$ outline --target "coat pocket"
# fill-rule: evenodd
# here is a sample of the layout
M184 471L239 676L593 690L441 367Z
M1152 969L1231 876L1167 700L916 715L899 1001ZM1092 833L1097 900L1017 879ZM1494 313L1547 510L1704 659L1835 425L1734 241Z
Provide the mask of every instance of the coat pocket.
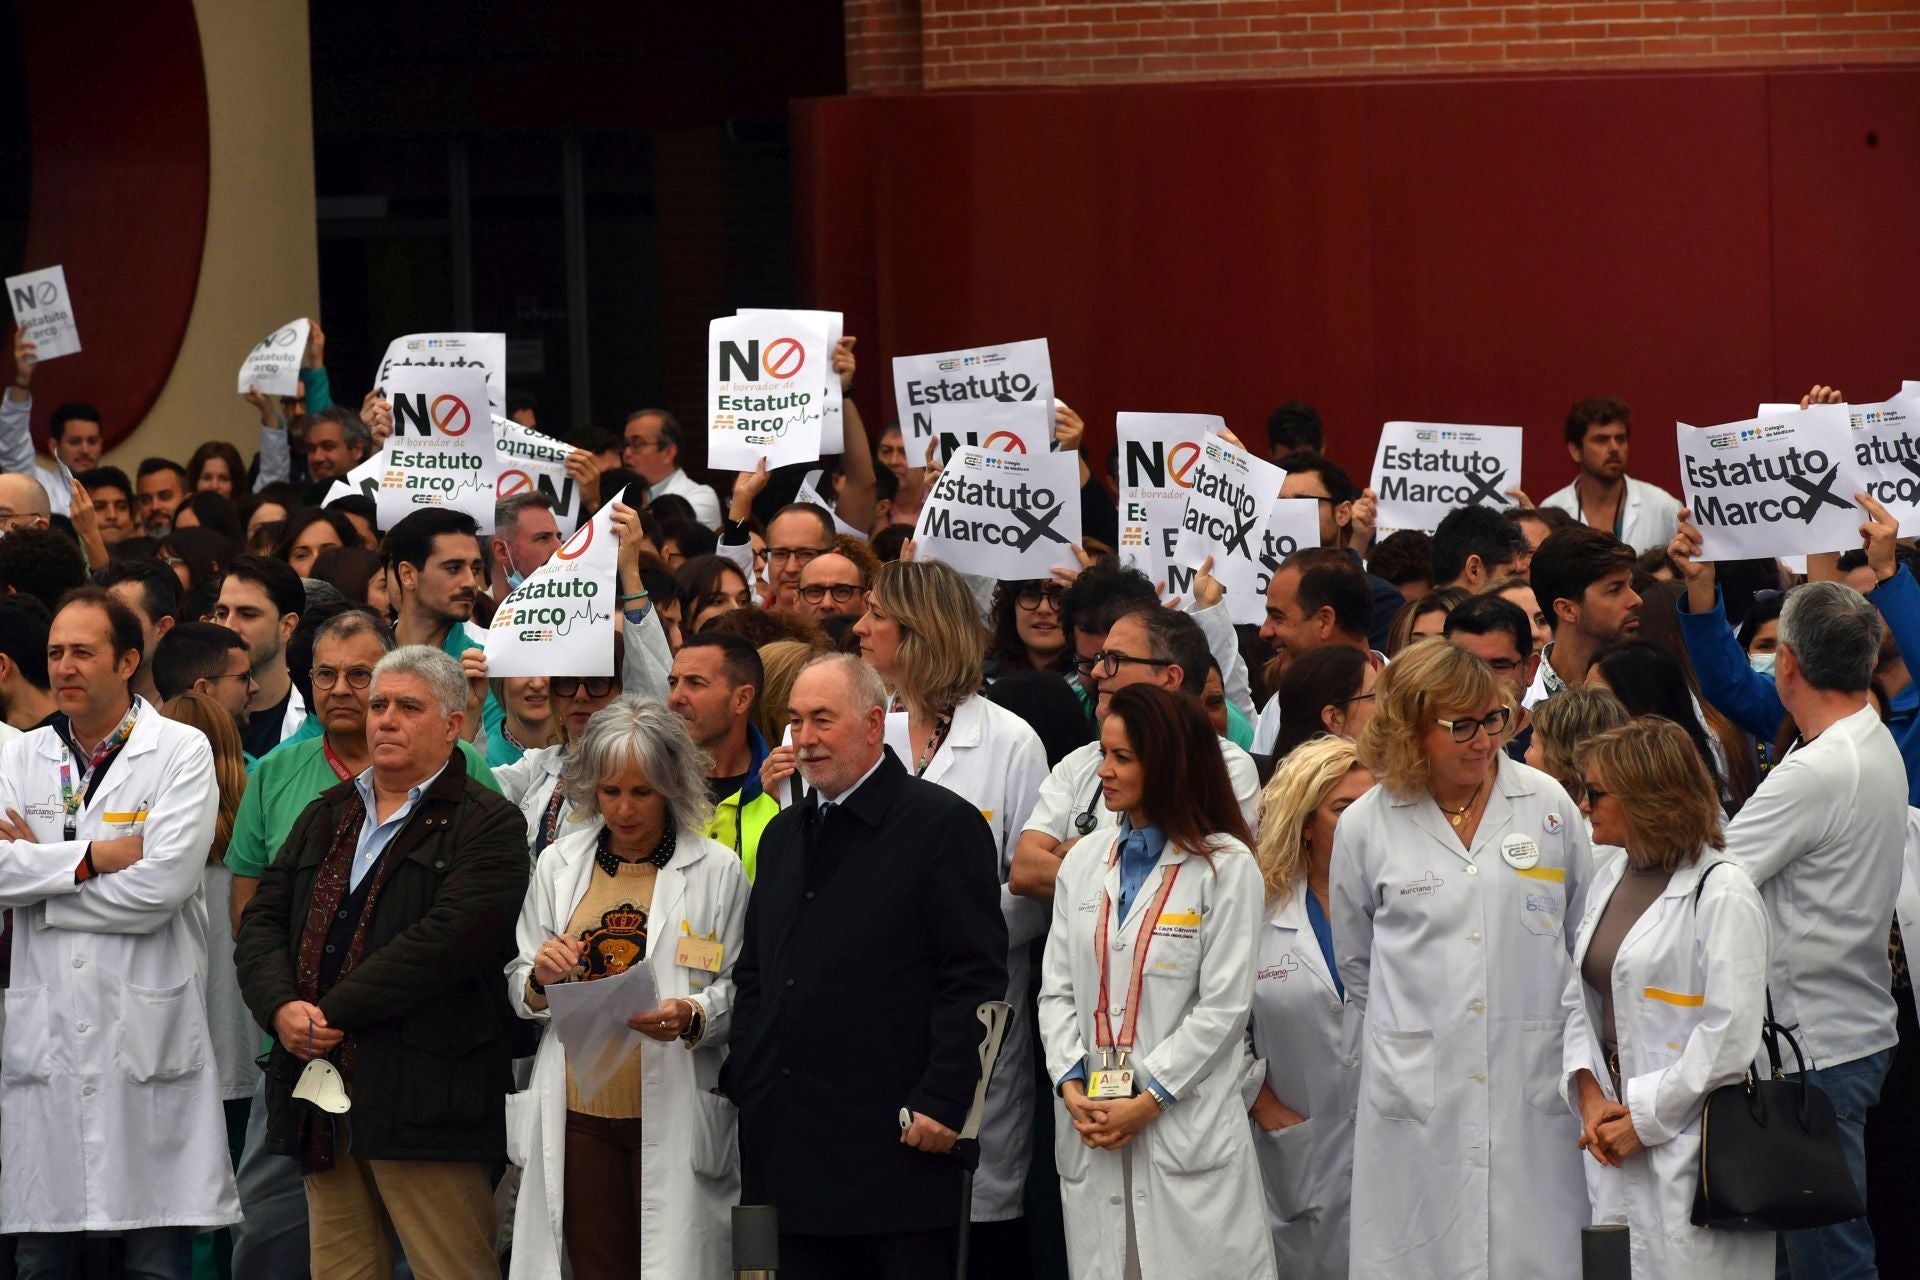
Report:
M510 1163L523 1170L527 1167L533 1143L539 1108L539 1096L532 1088L508 1094L505 1100L505 1130L507 1157Z
M1310 1118L1294 1125L1269 1133L1254 1123L1254 1142L1270 1212L1278 1222L1292 1222L1315 1208L1312 1194L1314 1121Z
M122 987L117 1050L118 1064L128 1080L137 1083L165 1082L188 1076L201 1068L206 1060L208 1040L203 1013L197 1006L198 994L191 981L170 988L156 989L127 984Z
M1395 1031L1372 1028L1369 1035L1368 1094L1372 1106L1383 1118L1424 1123L1433 1109L1435 1097L1435 1058L1433 1030Z
M694 1097L691 1165L697 1176L710 1179L732 1178L738 1172L738 1108L731 1100L709 1091L694 1090Z
M1056 1097L1054 1104L1054 1161L1057 1174L1064 1183L1079 1183L1085 1179L1090 1168L1091 1150L1074 1126L1072 1117L1063 1100Z
M1521 1029L1522 1064L1526 1073L1525 1090L1528 1102L1536 1109L1550 1116L1563 1119L1569 1116L1569 1110L1559 1091L1565 1068L1563 1054L1565 1022L1557 1018L1524 1018Z
M0 1028L0 1083L10 1086L46 1083L51 1078L53 1049L49 993L44 986L11 989L4 992L6 1017L4 1028Z

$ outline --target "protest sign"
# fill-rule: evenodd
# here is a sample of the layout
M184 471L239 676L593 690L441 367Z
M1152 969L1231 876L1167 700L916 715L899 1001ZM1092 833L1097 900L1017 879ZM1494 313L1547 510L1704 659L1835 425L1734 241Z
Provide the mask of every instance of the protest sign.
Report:
M951 406L943 412L941 429L934 445L934 457L944 465L961 447L979 447L988 451L1018 454L1037 454L1049 451L1053 435L1052 400L1037 402L984 400ZM919 462L925 462L926 443L917 444Z
M495 613L486 639L485 652L489 677L550 675L607 676L614 674L614 643L618 537L612 526L613 502L607 502L509 596Z
M1885 402L1848 405L1855 461L1862 475L1864 491L1882 503L1898 521L1900 537L1920 536L1920 385L1911 385Z
M1225 431L1225 419L1214 415L1120 412L1116 419L1120 493L1119 552L1122 562L1158 582L1166 580L1178 537L1195 468L1205 437Z
M273 396L297 396L301 394L300 371L310 332L310 320L301 317L271 332L254 346L239 369L237 391L244 396L252 386L262 394Z
M820 507L831 513L838 533L858 538L862 541L870 540L868 533L841 519L833 503L824 496L819 487L824 472L820 468L805 473L798 486L792 502L798 504L809 503Z
M554 505L552 513L559 529L573 529L584 515L584 499L574 479L566 472L566 460L573 448L537 430L494 415L492 421L497 459L496 498L503 499L525 492L539 491Z
M1071 567L1076 563L1070 546L1082 538L1078 452L1017 455L969 445L959 448L927 495L914 535L918 556L947 563L961 572L992 578L1019 580L1050 577L1054 566Z
M1268 516L1278 498L1284 474L1280 468L1237 447L1216 434L1205 437L1195 465L1173 566L1194 570L1209 556L1213 559L1212 575L1225 590L1224 604L1234 624L1264 621L1263 550ZM1181 594L1190 589L1190 573L1179 587L1170 575L1168 589Z
M1866 481L1856 461L1848 407L1825 404L1702 429L1677 422L1677 440L1686 505L1701 536L1701 561L1713 561L1834 551L1858 544L1860 515L1851 498Z
M387 531L408 514L423 507L449 507L474 517L482 534L492 532L498 455L485 409L486 389L483 372L473 369L402 367L393 369L383 385L393 408L394 431L384 450L375 456L382 462L380 485L376 497L380 527Z
M1264 528L1254 583L1263 602L1271 578L1288 556L1298 550L1315 548L1320 545L1319 499L1314 498L1280 498L1274 501ZM1261 620L1265 621L1263 608Z
M385 390L390 401L392 389L388 381L395 371L411 368L426 369L479 370L485 377L486 401L492 414L505 414L506 340L504 333L431 333L408 335L394 339L389 345L377 371L375 385Z
M1053 394L1050 360L1045 338L992 346L923 355L894 357L893 366L898 421L911 456L917 462L923 460L925 442L939 432L951 432L947 418L955 405L990 400L1039 404L1050 402Z
M768 309L741 308L735 314L742 318L760 318L790 315L807 317L823 329L826 336L825 356L819 363L819 373L824 389L821 430L820 453L821 458L844 453L843 414L844 401L840 377L832 368L833 354L844 334L844 314L836 311L808 310L779 311Z
M1390 421L1383 427L1372 474L1372 486L1377 496L1379 530L1415 529L1431 533L1450 510L1467 505L1485 505L1504 512L1517 505L1504 491L1521 487L1522 428Z
M58 265L7 278L5 283L16 324L24 338L36 344L36 363L82 351L63 267Z
M709 466L720 470L751 471L763 456L771 468L817 460L821 455L825 392L819 370L830 363L826 328L808 312L764 311L749 317L724 317L710 321L708 349Z

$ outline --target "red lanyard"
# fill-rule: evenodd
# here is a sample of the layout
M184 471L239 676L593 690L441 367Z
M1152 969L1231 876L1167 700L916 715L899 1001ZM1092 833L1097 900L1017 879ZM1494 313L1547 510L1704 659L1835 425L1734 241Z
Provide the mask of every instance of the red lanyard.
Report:
M1104 1057L1117 1048L1122 1066L1134 1045L1142 987L1149 948L1161 914L1170 896L1182 863L1173 863L1164 867L1161 885L1143 918L1135 942L1135 955L1123 1023L1117 1041L1112 1030L1109 1002L1109 953L1107 942L1112 899L1104 893L1096 926L1095 945L1100 978L1098 1001L1094 1019L1096 1048ZM1109 867L1116 866L1120 860L1119 844L1123 834L1116 839Z
M347 781L354 776L335 753L329 741L323 736L323 753L326 761L337 777L342 781Z
M538 832L538 838L534 850L536 855L553 842L557 836L560 823L560 814L565 802L564 793L556 780L555 788L546 807Z

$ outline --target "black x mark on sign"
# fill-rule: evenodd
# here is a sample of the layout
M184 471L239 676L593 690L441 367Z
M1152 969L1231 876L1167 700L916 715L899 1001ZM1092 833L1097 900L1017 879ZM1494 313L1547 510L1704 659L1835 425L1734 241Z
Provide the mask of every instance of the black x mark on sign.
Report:
M1018 550L1027 550L1041 535L1064 546L1070 545L1066 539L1051 527L1062 508L1064 503L1056 503L1051 509L1037 519L1028 511L1017 509L1011 513L1027 528L1015 545Z
M1473 505L1485 501L1492 505L1512 505L1512 500L1504 495L1497 486L1505 480L1505 470L1501 471L1490 477L1467 474L1466 479L1474 487L1461 505Z
M1837 478L1838 464L1831 467L1819 481L1811 482L1799 475L1786 477L1786 484L1806 495L1799 518L1810 526L1823 504L1830 504L1843 511L1850 511L1852 506L1829 491Z

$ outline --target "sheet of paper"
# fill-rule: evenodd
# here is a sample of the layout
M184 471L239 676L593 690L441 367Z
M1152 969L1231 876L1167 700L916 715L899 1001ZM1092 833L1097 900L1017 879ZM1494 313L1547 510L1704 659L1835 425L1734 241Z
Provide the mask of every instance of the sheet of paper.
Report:
M502 602L494 617L484 646L490 677L561 676L613 676L618 539L612 525L613 503L607 502Z
M1223 588L1228 617L1236 624L1261 622L1265 616L1262 552L1269 514L1277 501L1284 471L1213 434L1204 440L1196 463L1174 564L1195 570L1210 556L1213 560L1212 574Z
M1866 481L1856 461L1849 407L1829 404L1705 428L1675 424L1685 503L1702 539L1702 560L1714 561L1835 551L1858 545L1860 514L1852 499Z
M960 448L974 445L988 451L1028 455L1049 453L1054 423L1051 400L1033 402L980 400L945 407L935 443L934 458L944 465L950 463ZM918 462L925 462L926 441L907 446Z
M496 497L503 498L530 491L542 492L553 504L553 517L562 531L576 530L584 513L584 497L564 465L573 448L534 428L528 428L503 417L491 417L499 470L496 485Z
M1288 557L1298 550L1313 548L1320 546L1319 501L1313 498L1279 498L1273 503L1265 525L1255 585L1263 601L1263 622L1265 594L1272 575Z
M1371 484L1378 497L1378 525L1382 530L1415 529L1431 533L1446 514L1457 507L1478 504L1504 511L1517 505L1504 491L1521 487L1522 428L1509 427L1391 421L1384 426L1376 452Z
M427 333L408 335L392 340L376 373L375 384L391 392L388 382L394 371L407 368L477 370L483 375L490 414L505 414L506 336L501 333Z
M1036 339L929 354L894 357L893 366L897 416L909 453L916 463L923 460L925 443L939 431L951 430L946 421L948 410L957 404L986 400L1046 403L1054 396L1047 340Z
M826 329L817 312L763 311L750 316L721 317L710 321L707 357L708 373L709 466L717 470L750 471L764 457L771 469L821 458L825 391L820 371L830 363Z
M844 315L839 311L799 310L784 312L767 309L744 308L736 310L736 315L743 318L775 316L789 314L807 317L822 328L826 335L826 353L820 365L823 390L820 456L827 457L842 454L844 450L843 418L844 402L840 376L832 369L832 354L844 335Z
M793 502L798 503L811 503L832 512L837 532L865 541L869 541L869 535L841 519L834 507L825 497L819 487L824 470L816 469L805 474L799 483Z
M1082 537L1077 451L1023 455L969 445L960 447L929 492L914 533L917 555L949 564L959 572L1012 581L1050 577L1053 569L1077 564L1070 547Z
M594 1098L645 1038L625 1025L630 1016L656 1008L660 1004L657 986L649 966L642 961L623 972L591 981L564 982L549 986L546 991L552 1026L567 1054L567 1062L581 1097Z
M1155 582L1167 581L1202 444L1206 437L1226 431L1223 417L1199 414L1120 412L1116 418L1120 492L1119 553L1123 564L1139 569Z
M383 385L393 408L394 431L384 450L375 456L383 463L377 499L380 528L390 530L408 514L424 507L449 507L472 516L484 536L494 528L495 481L500 465L486 404L484 374L476 368L400 367L392 370Z
M26 338L36 344L36 363L82 351L63 266L57 265L7 278L5 282L15 322Z
M1900 537L1920 536L1920 386L1911 392L1903 391L1884 402L1848 405L1855 459L1864 480L1864 490L1885 506L1899 522Z
M237 390L244 395L252 385L262 394L276 396L298 396L301 392L300 370L310 331L310 320L299 318L269 333L256 344L243 362L238 375Z

